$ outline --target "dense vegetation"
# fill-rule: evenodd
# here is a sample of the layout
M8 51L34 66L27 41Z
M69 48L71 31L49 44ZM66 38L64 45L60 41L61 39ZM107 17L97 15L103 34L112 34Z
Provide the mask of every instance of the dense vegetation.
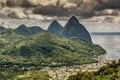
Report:
M46 71L34 70L28 70L30 71L23 69L25 68L19 68L19 67L14 65L13 67L10 67L6 65L7 66L1 66L0 64L0 80L49 80L49 76L47 72Z
M80 72L82 71L79 72L75 75L70 76L68 79L69 80L120 80L120 59L118 62L114 61L113 60L110 64L109 62L106 66L101 67L98 71L92 72Z
M84 40L82 40L79 38L74 38L66 39L61 37L47 32L43 32L37 33L33 35L26 37L24 37L24 35L19 34L17 31L9 29L8 32L9 32L8 35L6 31L1 32L1 41L0 39L1 50L0 55L3 57L0 57L2 63L3 62L10 62L14 64L16 63L25 64L30 64L46 66L53 66L70 65L81 64L85 63L89 63L98 62L92 58L94 57L92 56L96 56L100 55L105 54L105 50L100 47L101 46L95 45L93 44Z
M48 80L49 77L47 73L43 71L40 71L42 67L49 67L66 66L79 65L79 64L94 63L98 61L93 58L96 58L98 56L106 53L104 49L99 46L87 41L76 37L71 37L73 38L66 39L58 35L53 34L43 30L40 29L42 28L34 27L28 28L23 25L22 25L16 29L9 29L1 28L0 33L0 80L43 80Z

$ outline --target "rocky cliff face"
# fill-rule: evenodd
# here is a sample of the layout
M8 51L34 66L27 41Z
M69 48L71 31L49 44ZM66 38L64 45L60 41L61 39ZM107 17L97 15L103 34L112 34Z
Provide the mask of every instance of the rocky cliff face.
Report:
M63 29L63 27L55 20L49 25L51 26L49 26L47 31L52 33L55 34L60 34L60 33Z
M63 37L67 38L74 37L78 37L85 40L92 42L91 37L89 33L85 27L81 24L79 23L78 19L74 16L72 16L67 23L64 28L61 34Z

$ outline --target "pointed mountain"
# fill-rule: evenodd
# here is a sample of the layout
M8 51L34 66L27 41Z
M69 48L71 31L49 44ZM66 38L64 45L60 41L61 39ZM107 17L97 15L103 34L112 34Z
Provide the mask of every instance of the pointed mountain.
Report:
M61 34L63 37L67 38L74 37L78 37L85 40L92 42L91 37L89 33L85 27L81 24L80 24L78 19L74 16L72 16L67 23L64 28Z
M55 20L49 25L51 26L49 26L47 31L52 33L55 34L60 34L60 33L63 29L63 27Z
M16 30L18 32L23 35L27 36L38 33L38 32L45 31L39 27L36 26L28 27L25 25L23 24L19 26Z

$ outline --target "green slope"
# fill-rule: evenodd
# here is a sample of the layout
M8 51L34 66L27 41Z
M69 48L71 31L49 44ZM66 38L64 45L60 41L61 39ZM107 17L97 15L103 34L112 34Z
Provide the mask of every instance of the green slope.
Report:
M95 62L97 61L93 59L93 56L104 54L106 53L105 50L100 47L100 46L92 44L92 43L84 41L85 40L80 40L79 38L75 38L67 39L61 37L47 32L41 32L26 38L17 42L15 42L15 44L6 49L3 53L2 51L2 55L7 55L11 56L22 57L27 60L26 63L32 63L47 66L51 66L66 65L70 65L79 64Z
M4 29L6 30L2 30L0 33L1 37L5 39L9 40L9 42L10 42L14 41L14 43L16 39L17 40L22 38L25 37L16 31L17 30L11 29Z
M19 34L16 30L12 29L7 29L0 31L0 53L4 50L9 46L15 45L14 44L14 42L16 42L25 38L23 35Z

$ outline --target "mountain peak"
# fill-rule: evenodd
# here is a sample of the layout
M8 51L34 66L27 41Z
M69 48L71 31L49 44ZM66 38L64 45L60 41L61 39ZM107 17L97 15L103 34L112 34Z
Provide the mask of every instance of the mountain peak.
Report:
M80 24L78 19L74 16L72 16L66 24L61 34L63 37L67 38L74 37L78 37L85 40L92 42L91 37L89 33L85 27L86 26L84 26L81 24Z
M57 20L55 20L51 23L58 23Z
M79 23L79 20L74 16L73 16L69 19L68 23L69 22Z
M71 19L78 19L74 16L72 16Z
M21 25L17 28L16 27L16 31L20 33L21 34L25 35L26 36L30 35L43 31L43 29L41 29L41 28L37 26L27 27L27 26L23 24Z
M42 29L38 26L33 26L31 27L28 28L40 29Z
M22 24L17 28L26 28L27 26L23 24Z
M52 33L55 34L60 34L60 33L63 29L63 27L55 20L49 25L51 26L49 26L47 31Z

